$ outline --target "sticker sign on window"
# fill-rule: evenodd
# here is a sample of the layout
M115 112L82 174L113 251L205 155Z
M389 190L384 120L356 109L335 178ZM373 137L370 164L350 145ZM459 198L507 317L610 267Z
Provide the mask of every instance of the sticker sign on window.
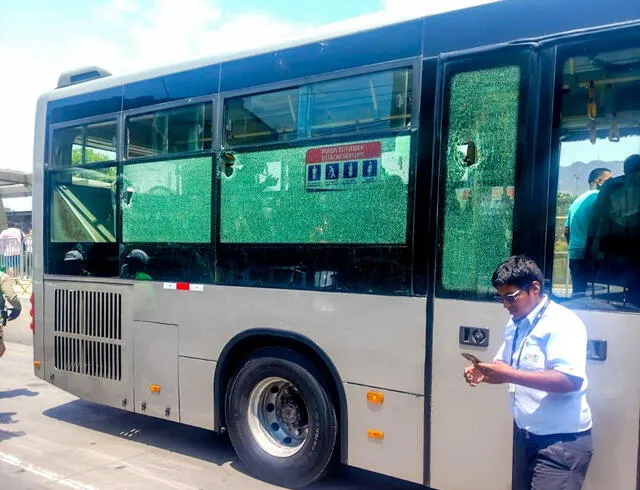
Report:
M358 184L375 182L380 174L381 142L364 143L334 146L310 149L306 154L306 190L311 191L343 190Z

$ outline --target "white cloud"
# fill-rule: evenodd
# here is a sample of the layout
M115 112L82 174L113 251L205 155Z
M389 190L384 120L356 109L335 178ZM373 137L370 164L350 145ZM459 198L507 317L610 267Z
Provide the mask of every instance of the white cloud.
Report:
M446 2L431 0L382 0L383 10L360 18L336 23L320 31L316 26L293 23L261 11L231 14L218 3L208 0L109 0L106 4L89 8L89 14L82 24L95 27L87 34L85 29L80 34L71 20L69 25L57 25L45 33L34 32L18 42L0 46L0 66L5 74L0 79L0 93L2 97L3 116L0 120L0 167L30 171L32 166L33 132L36 102L39 95L55 87L60 73L83 66L98 65L118 75L201 57L246 50L262 46L275 44L284 39L307 34L314 29L328 34L346 28L365 28L375 23L391 21L485 2L489 0L450 0Z
M237 15L226 15L209 0L151 0L145 3L135 0L110 0L106 5L91 8L89 17L82 22L95 28L90 35L78 34L74 25L59 25L55 30L5 45L0 42L0 65L10 76L4 75L0 79L0 88L3 116L0 120L0 167L30 172L32 167L33 135L36 103L39 95L54 88L61 72L89 65L98 65L115 74L122 74L210 55L253 48L302 31L307 27L278 19L265 13L248 13ZM101 35L101 31L111 33L108 38Z
M396 16L405 16L408 14L416 16L432 15L444 12L466 8L472 6L483 4L496 2L497 0L439 0L383 0L383 11L389 15Z

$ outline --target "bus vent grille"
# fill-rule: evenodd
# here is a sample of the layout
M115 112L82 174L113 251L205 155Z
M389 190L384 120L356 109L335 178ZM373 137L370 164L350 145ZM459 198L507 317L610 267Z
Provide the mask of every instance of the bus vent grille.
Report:
M112 380L120 381L122 376L122 295L118 293L78 290L56 289L54 295L54 347L55 369Z
M121 294L116 293L77 290L55 289L54 310L55 314L54 323L54 332L59 332L80 335L95 338L121 340L122 336L122 301Z
M122 374L122 364L121 345L75 338L55 336L55 369L112 380L120 381Z

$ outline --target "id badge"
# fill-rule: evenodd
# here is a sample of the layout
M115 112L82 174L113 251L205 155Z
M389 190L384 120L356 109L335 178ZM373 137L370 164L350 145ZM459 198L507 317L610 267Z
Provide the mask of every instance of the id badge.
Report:
M511 393L515 393L516 389L516 385L512 383L509 383L508 386L508 392Z

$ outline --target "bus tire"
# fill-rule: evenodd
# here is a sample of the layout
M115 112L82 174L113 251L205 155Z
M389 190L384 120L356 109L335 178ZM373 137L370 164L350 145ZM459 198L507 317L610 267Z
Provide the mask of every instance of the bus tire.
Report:
M265 481L278 485L293 488L303 487L321 478L330 466L336 447L338 425L335 408L321 378L312 364L294 351L278 348L262 349L253 354L239 370L230 382L227 394L227 427L231 442L242 463L250 473Z

